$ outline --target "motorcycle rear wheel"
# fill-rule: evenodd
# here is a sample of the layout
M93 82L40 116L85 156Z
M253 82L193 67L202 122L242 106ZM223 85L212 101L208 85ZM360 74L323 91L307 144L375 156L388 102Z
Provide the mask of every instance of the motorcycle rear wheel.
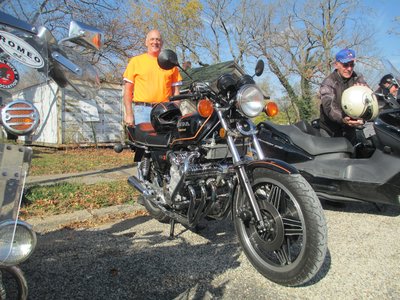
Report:
M325 259L327 248L327 227L322 207L315 193L307 181L299 174L288 175L275 172L268 169L258 168L249 175L253 190L264 220L267 225L267 232L262 232L257 228L248 197L242 192L235 198L234 207L234 219L235 227L240 243L247 257L254 267L264 276L270 280L285 286L296 286L304 284L313 278L320 269ZM243 211L250 212L251 218L243 218Z

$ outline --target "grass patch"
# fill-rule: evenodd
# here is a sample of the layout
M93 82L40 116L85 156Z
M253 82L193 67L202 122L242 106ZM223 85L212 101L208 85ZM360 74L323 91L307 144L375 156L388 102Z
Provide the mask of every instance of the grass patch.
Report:
M113 149L109 148L84 148L60 150L36 147L33 147L33 156L29 174L31 176L57 174L63 174L106 169L110 169L133 164L133 155L131 151L126 150L121 153L115 153Z
M44 216L61 214L83 209L94 209L122 204L133 204L138 194L136 190L129 186L125 179L120 181L106 182L88 185L76 183L62 183L51 186L36 186L29 189L25 192L23 206L21 210L21 219L27 219L36 216Z

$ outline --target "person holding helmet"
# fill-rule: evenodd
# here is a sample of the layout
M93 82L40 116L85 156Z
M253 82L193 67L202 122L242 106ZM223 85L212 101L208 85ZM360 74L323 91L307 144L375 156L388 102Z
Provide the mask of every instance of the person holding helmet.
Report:
M159 30L152 30L147 33L145 44L148 52L131 58L123 75L124 87L123 101L125 109L125 114L124 121L127 126L131 126L146 122L150 122L150 114L153 107L157 103L169 101L169 96L178 95L180 86L182 82L182 78L177 67L170 70L163 70L158 65L157 59L163 45L163 41ZM132 102L135 103L132 109Z
M367 84L362 75L357 74L354 72L354 68L356 59L355 50L345 48L336 53L334 65L335 69L328 77L324 79L320 87L320 98L321 102L320 109L320 128L327 133L328 136L335 137L347 137L354 145L356 142L356 128L364 124L364 119L347 116L342 107L342 94L346 89L355 85L367 85Z
M399 83L396 79L392 74L386 74L380 79L379 88L375 92L378 96L379 109L382 110L400 107L400 99L398 99Z

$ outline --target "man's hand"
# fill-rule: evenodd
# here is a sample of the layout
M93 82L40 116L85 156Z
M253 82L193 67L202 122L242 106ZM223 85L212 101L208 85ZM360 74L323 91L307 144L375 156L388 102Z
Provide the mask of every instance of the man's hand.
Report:
M125 108L124 119L126 126L130 126L128 127L134 126L134 120L132 104L133 90L133 84L129 82L125 81L123 98L124 108Z
M356 127L364 125L364 120L362 119L355 119L348 116L347 116L343 118L343 123L347 125L352 127Z
M134 120L133 115L129 114L125 114L125 118L124 119L126 126L131 127L135 126L134 125Z

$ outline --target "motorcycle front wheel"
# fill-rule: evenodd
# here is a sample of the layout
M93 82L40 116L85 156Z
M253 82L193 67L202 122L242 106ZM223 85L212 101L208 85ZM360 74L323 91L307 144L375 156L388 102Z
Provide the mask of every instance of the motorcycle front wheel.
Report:
M235 198L234 207L234 221L239 240L245 254L254 267L264 276L270 280L285 286L296 286L304 284L313 278L320 269L325 259L327 248L327 227L322 207L318 198L309 183L299 174L283 174L262 168L257 168L248 175L265 224L264 230L258 226L247 195L241 190Z
M26 280L20 268L16 266L11 266L9 267L0 267L0 300L14 299L23 300L27 299L28 295L28 288Z

